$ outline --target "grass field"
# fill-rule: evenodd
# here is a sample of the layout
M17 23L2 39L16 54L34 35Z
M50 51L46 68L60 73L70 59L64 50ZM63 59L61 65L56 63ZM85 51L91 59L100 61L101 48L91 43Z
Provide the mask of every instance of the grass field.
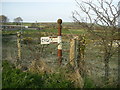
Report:
M50 29L36 30L26 30L22 29L24 30L14 30L6 31L2 31L2 34L15 34L19 31L24 32L22 33L33 34L31 33L35 34L33 33L43 32L54 33L58 33L58 30L56 29ZM79 30L67 29L63 29L62 32L64 34L84 34L87 33L83 30Z

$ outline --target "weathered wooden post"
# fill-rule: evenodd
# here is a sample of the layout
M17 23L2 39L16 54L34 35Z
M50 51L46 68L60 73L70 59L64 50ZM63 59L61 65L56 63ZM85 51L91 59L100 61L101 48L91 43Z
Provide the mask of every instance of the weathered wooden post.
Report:
M75 36L74 38L70 40L70 65L74 68L76 76L77 76L78 83L80 87L83 87L84 85L83 76L82 72L83 73L82 71L84 70L80 67L84 67L83 66L81 63L81 57L80 44L80 40L81 40L79 36Z
M70 64L73 68L75 66L75 62L76 50L76 39L74 38L75 39L71 39L70 42Z
M20 62L21 58L21 32L17 32L17 41L18 53L18 59Z
M83 77L84 73L84 68L85 70L84 63L84 57L85 43L84 38L80 38L80 36L75 36L70 42L70 64L72 67L79 68L80 72Z
M78 57L79 58L78 62L78 66L80 69L80 73L83 78L85 77L86 70L85 65L84 55L85 53L85 44L86 46L85 40L85 36L81 36L81 39L79 36L78 42L78 46L77 44L78 50L77 51L79 52Z
M79 68L80 66L81 58L81 54L80 47L81 49L80 44L80 37L78 35L76 38L76 67Z
M62 60L62 36L61 31L62 27L61 23L62 25L62 19L58 19L57 21L58 25L58 61L61 66Z
M74 67L79 67L79 62L81 58L80 53L80 40L79 36L75 36L74 38L70 40L70 65Z

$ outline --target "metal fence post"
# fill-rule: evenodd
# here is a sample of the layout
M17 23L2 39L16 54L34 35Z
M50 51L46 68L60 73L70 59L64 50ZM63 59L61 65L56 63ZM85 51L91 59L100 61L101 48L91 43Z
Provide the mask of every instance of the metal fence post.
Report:
M62 36L61 31L62 27L61 23L62 25L62 19L58 19L57 21L58 25L58 62L60 66L62 62Z

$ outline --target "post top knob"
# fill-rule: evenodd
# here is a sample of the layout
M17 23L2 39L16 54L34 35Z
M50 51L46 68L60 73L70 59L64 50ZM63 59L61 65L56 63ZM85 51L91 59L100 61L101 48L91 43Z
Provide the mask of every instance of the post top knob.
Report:
M62 24L62 19L58 19L57 22L58 24Z

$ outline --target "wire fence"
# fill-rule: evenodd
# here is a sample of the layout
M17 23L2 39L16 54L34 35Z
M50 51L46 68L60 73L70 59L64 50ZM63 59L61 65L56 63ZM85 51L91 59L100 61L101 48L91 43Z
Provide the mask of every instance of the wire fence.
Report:
M20 41L21 47L21 60L18 62L22 64L21 65L25 66L29 66L32 62L33 61L41 60L49 64L49 65L55 67L53 66L58 65L57 48L58 44L57 43L51 44L42 45L40 39L41 37L46 36L44 37L53 36L53 37L58 36L54 33L49 33L45 32L47 33L41 33L29 34L25 34L23 33L21 37L21 43ZM104 81L104 73L105 68L104 67L103 54L103 50L100 48L98 47L102 47L98 44L100 42L98 41L94 41L86 44L85 53L85 59L84 57L85 64L85 68L86 66L88 76L97 84L95 85L101 85L104 87L103 83ZM2 60L8 60L12 62L13 63L17 62L18 58L18 54L17 39L17 35L3 35L2 40ZM70 55L70 39L74 38L70 35L63 35L62 44L63 48L62 53L62 65L66 65L69 63ZM116 52L111 59L109 64L110 70L109 77L110 75L110 80L109 80L111 83L116 85L118 74L117 59L118 61L117 54L117 50ZM117 48L116 46L115 48Z
M58 61L57 52L58 45L57 43L47 44L41 44L40 38L44 36L45 37L53 36L53 37L57 36L57 35L53 33L54 34L44 33L37 33L33 35L34 34L25 34L23 33L21 37L20 43L21 47L20 49L21 55L21 60L19 60L19 63L24 64L28 66L32 61L37 60L44 60L45 62L52 63L56 63L57 65ZM14 63L15 63L17 59L18 61L18 53L17 40L17 38L18 40L17 35L10 35L6 36L3 36L3 47L2 51L3 53L3 57L2 55L3 60L9 60L13 62ZM67 62L69 59L69 40L63 38L62 43L63 48L62 55L63 55L62 58L63 64L67 63Z
M18 51L17 53L18 50L17 45L17 36L15 35L3 35L2 38L2 60L8 60L12 62L12 63L16 62L17 58Z

